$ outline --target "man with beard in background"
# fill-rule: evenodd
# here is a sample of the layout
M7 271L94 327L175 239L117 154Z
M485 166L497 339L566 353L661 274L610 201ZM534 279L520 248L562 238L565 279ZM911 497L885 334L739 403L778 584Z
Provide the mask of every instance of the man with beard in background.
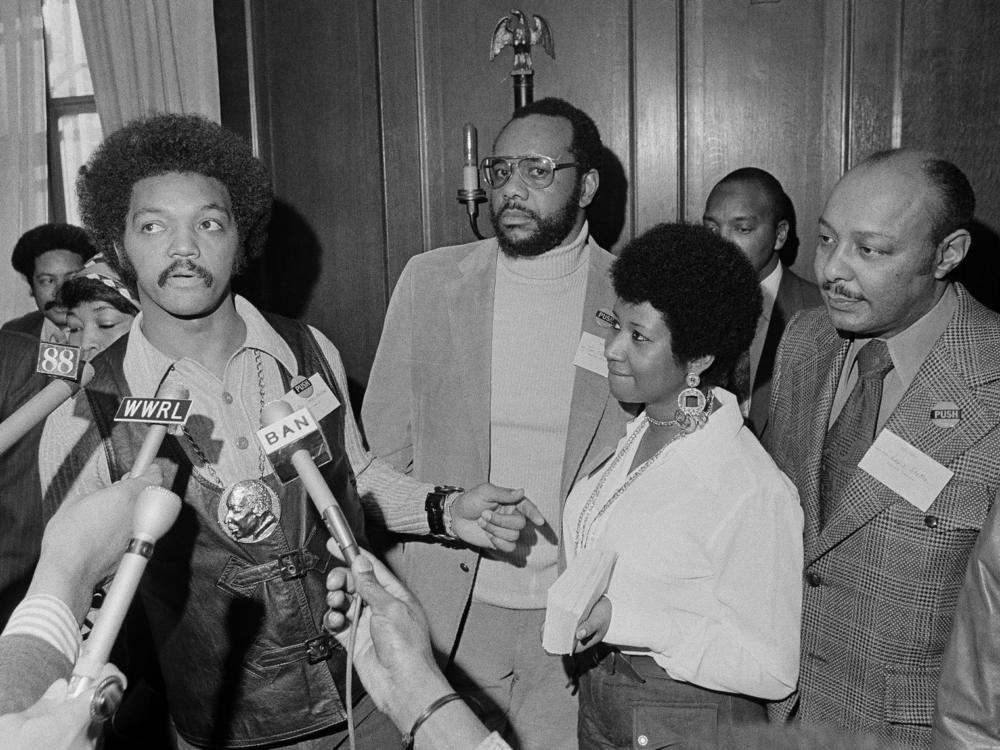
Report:
M588 458L613 448L628 416L609 395L601 332L594 313L614 302L607 271L613 257L590 238L585 212L598 190L602 140L591 118L565 101L548 97L521 108L504 127L480 169L492 189L490 205L495 238L436 250L411 258L395 287L361 413L372 452L419 478L457 477L464 487L488 481L523 488L548 521L536 534L522 534L513 553L487 554L395 537L387 559L417 594L429 616L432 640L452 685L481 704L487 726L504 732L513 746L523 748L576 748L576 706L565 661L542 651L540 639L548 588L557 576L562 506L573 480L593 469ZM428 498L428 515L447 507L454 488L439 488L438 498Z

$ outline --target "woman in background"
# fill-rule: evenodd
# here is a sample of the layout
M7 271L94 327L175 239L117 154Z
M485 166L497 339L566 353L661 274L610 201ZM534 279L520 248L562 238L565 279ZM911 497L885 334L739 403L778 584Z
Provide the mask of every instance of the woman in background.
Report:
M700 226L658 225L627 245L611 269L617 300L612 313L598 313L608 329L605 346L611 392L618 400L644 406L629 426L614 455L575 487L566 502L563 528L568 564L584 549L598 548L618 553L609 587L576 631L581 675L579 736L581 748L659 747L712 742L732 725L765 721L764 701L783 698L794 690L798 668L802 554L802 516L796 490L745 426L737 399L722 387L754 336L762 304L755 272L738 248Z
M84 265L81 271L65 283L59 293L60 303L67 308L67 331L70 344L81 348L83 360L88 361L127 332L139 310L136 294L125 285L117 274L107 264L99 253Z
M89 361L129 331L139 308L137 293L124 284L116 272L108 266L101 254L97 254L75 275L64 283L58 295L59 303L67 308L67 325L68 343L80 347L83 360ZM51 443L61 451L57 458L52 458L53 465L70 466L67 460L75 452L85 455L101 448L100 444L88 444L82 438L88 431L89 417L75 416L76 398L71 398L54 410L53 415L66 415L57 422L63 425L59 441ZM71 479L60 471L42 499L43 518L47 521L57 510ZM42 433L50 428L48 419ZM84 398L82 389L76 397Z

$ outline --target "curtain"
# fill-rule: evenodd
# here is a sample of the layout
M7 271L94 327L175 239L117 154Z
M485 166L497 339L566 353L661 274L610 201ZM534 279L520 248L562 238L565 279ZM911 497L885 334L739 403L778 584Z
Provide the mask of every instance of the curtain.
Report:
M111 133L129 120L156 112L199 113L217 122L220 118L218 73L212 0L77 0L81 28L94 86L95 98L104 133Z
M0 208L0 322L35 308L23 278L9 266L9 257L15 243L23 232L48 220L45 64L41 0L1 0L0 5L0 178L7 187Z

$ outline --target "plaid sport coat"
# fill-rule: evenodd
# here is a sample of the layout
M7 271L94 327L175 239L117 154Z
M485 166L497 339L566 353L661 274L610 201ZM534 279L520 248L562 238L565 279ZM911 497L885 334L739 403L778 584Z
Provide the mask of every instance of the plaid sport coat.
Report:
M937 681L968 556L1000 485L1000 318L974 300L957 284L958 308L885 426L955 474L925 513L858 468L845 489L842 504L819 531L821 453L836 388L850 343L839 337L824 309L804 311L792 319L779 349L767 443L777 464L797 485L804 511L804 586L800 673L797 693L770 708L772 718L786 719L793 715L806 722L835 724L849 731L864 732L917 746L928 746ZM954 426L938 426L930 419L930 410L948 401L958 406L961 417Z

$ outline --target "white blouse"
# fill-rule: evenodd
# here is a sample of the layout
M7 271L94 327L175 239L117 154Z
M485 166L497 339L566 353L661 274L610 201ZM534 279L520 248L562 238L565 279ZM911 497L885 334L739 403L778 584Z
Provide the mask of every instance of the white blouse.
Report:
M604 640L628 653L651 656L672 678L715 690L777 700L793 692L798 672L803 554L803 517L796 489L744 425L736 398L722 389L714 390L720 404L704 428L673 443L631 483L605 511L598 512L629 478L629 468L648 424L643 413L630 422L617 450L621 452L634 434L635 439L616 463L611 459L573 487L564 509L563 528L567 560L571 564L579 543L619 552L607 594L612 606L612 620ZM579 519L606 471L607 475L582 524Z

